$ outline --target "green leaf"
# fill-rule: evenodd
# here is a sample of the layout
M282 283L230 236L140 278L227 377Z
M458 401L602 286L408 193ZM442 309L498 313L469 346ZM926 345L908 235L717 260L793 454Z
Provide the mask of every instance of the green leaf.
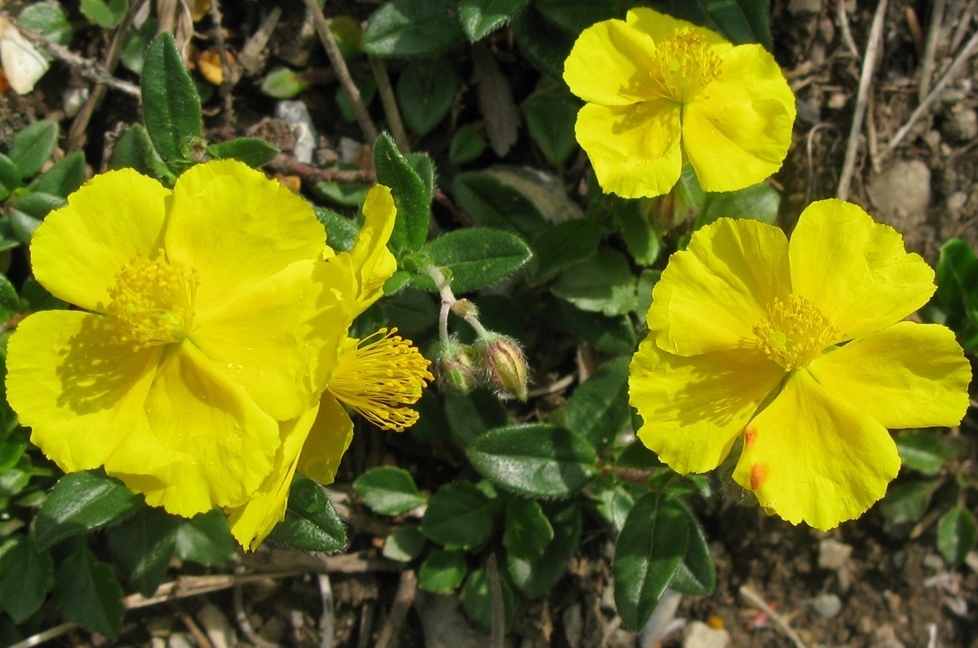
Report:
M25 7L18 17L18 23L27 28L41 33L45 38L58 44L66 46L70 44L73 34L73 27L58 2L36 2Z
M42 120L28 126L15 134L7 156L17 167L22 178L29 178L38 173L43 165L51 156L56 146L59 134L58 123L51 120Z
M408 562L419 556L428 540L416 527L397 527L386 539L382 552L383 557L400 562Z
M595 255L568 269L551 285L551 293L570 302L582 310L602 313L607 316L623 315L637 310L637 282L624 255L616 250L600 246Z
M419 571L419 579L418 584L421 589L432 593L441 594L446 593L456 588L462 582L467 569L463 550L439 550L432 553L422 564Z
M92 532L108 525L131 513L140 506L141 499L136 496L119 480L94 471L68 473L57 482L39 510L35 525L35 540L39 549L44 550L63 539Z
M55 164L29 186L30 191L52 194L65 198L81 186L85 179L85 161L84 152L77 151L69 154Z
M397 98L405 123L415 133L423 136L430 132L443 120L450 110L459 86L459 79L454 66L442 57L417 60L409 62L398 79L396 88Z
M966 508L958 506L947 511L939 520L937 531L937 546L941 553L948 562L955 565L962 563L969 552L975 545L978 538L978 526L973 513Z
M480 546L488 540L493 530L493 521L496 504L478 488L466 480L443 485L430 499L421 523L420 531L430 539L450 549L470 549Z
M459 17L466 35L471 42L475 42L483 38L510 21L527 4L528 0L459 0Z
M448 394L444 395L445 411L452 433L461 445L467 446L479 435L489 429L507 424L510 420L508 413L497 397L484 389L477 389L467 396Z
M226 562L236 556L236 546L231 534L226 516L218 508L206 513L199 514L189 520L181 520L176 532L175 548L177 557L208 566Z
M93 22L107 29L116 27L124 15L127 9L127 0L88 0L81 0L80 5L80 10L84 16Z
M695 230L722 217L728 217L755 220L769 224L773 224L776 220L780 203L780 194L765 181L747 188L731 192L713 193L706 193L703 207L698 216L694 225Z
M577 501L569 501L558 506L548 517L553 533L553 540L548 544L540 557L533 559L526 559L511 553L507 559L507 570L515 585L529 598L535 598L545 595L566 573L568 562L577 550L582 526L581 506Z
M449 150L449 159L452 164L460 165L477 159L485 150L487 145L486 141L478 131L472 124L465 124L457 129L453 135Z
M59 195L37 191L31 191L19 195L10 202L12 208L25 214L30 217L39 221L46 217L49 212L67 204L65 198Z
M562 222L544 230L532 243L533 259L528 268L527 274L529 282L536 284L546 282L572 266L583 261L596 253L601 238L600 233L593 225L582 219L577 219Z
M686 552L689 530L683 506L675 500L656 493L648 493L637 501L629 514L618 540L614 557L615 601L624 629L639 631L645 624L666 588L674 578Z
M486 173L476 172L468 172L457 175L453 182L454 193L459 206L476 226L505 230L521 235L526 240L533 240L549 227L540 212L526 196L497 178Z
M978 308L978 259L973 249L965 242L959 239L951 239L942 246L936 268L937 297L949 315L950 324L955 324L966 318L969 308Z
M32 616L41 606L47 593L54 585L54 565L49 553L38 550L30 540L28 536L17 534L5 541L0 547L0 606L17 624L22 623Z
M473 441L467 449L471 463L484 476L494 483L522 495L543 498L560 498L568 496L584 487L594 474L595 450L581 437L564 428L542 423L515 425L488 430Z
M135 515L108 529L106 535L114 559L125 578L139 593L146 597L152 596L164 578L170 561L175 554L177 529L180 523L179 519L158 508L152 507L143 507Z
M22 310L21 300L15 288L5 275L0 274L0 323L5 322L12 316L18 313ZM4 355L5 351L0 351Z
M297 473L294 477L289 496L285 519L275 527L269 536L269 540L302 551L309 551L327 553L338 551L347 544L346 527L335 511L323 488L316 482Z
M425 249L434 264L448 270L453 291L457 293L472 292L489 286L511 275L528 262L532 254L529 248L518 236L502 231L483 228L471 228L452 231L433 240ZM417 274L411 282L420 288L436 292L437 288L429 275Z
M11 208L9 215L9 220L11 232L19 242L25 245L29 245L34 231L40 226L41 220L17 209Z
M759 43L769 50L773 49L769 17L768 0L656 0L653 5L657 10L704 27L723 35L734 44Z
M506 548L510 556L514 556L529 560L540 558L546 548L554 538L554 532L541 507L537 501L514 497L507 500L505 511L505 529L503 537L503 544Z
M896 524L916 522L921 519L926 512L932 496L941 483L937 481L907 481L894 483L889 489L884 498L878 505L881 514L891 522Z
M77 623L90 632L97 632L110 637L118 635L126 608L123 603L124 591L116 579L112 569L109 565L97 561L84 543L78 543L76 550L61 563L57 569L55 581L55 594L59 605L67 618Z
M623 18L622 12L618 10L618 0L537 0L535 6L547 20L565 30L577 34L587 27L597 22L615 17Z
M391 0L371 15L363 32L362 47L368 54L379 57L403 57L438 53L450 47L464 36L456 14L456 0Z
M22 177L20 171L15 163L6 155L0 154L0 200L5 200L12 192L20 187L22 181Z
M567 30L556 27L554 23L544 17L538 9L540 2L538 1L526 11L518 15L511 25L514 36L522 54L538 69L555 79L561 79L564 62L569 54L577 35L582 30ZM592 0L580 0L592 4Z
M426 242L428 229L432 194L414 167L401 155L389 134L381 133L374 146L374 162L377 182L390 188L397 208L397 215L390 241L390 245L395 254L417 250Z
M418 489L410 473L402 469L389 466L373 467L354 481L353 488L365 501L368 507L380 514L393 516L402 514L425 503L427 499Z
M262 82L261 89L264 94L277 99L291 99L307 88L309 84L302 75L284 66L277 66L267 73Z
M157 36L147 50L141 80L141 89L144 120L148 134L156 150L170 169L176 173L190 163L188 146L191 139L201 138L202 122L200 100L195 86L184 65L171 34L164 33Z
M619 482L610 487L605 487L598 490L596 494L596 507L601 514L612 526L615 535L619 534L635 501L635 499L627 486Z
M116 141L107 166L111 169L131 168L141 173L164 181L169 185L173 184L175 177L160 160L145 128L140 124L134 124Z
M705 596L712 592L716 584L716 573L705 535L697 520L685 506L680 505L684 511L688 531L687 542L682 560L669 587L677 592L692 596Z
M617 200L613 203L612 212L618 223L621 235L628 251L637 264L644 266L650 266L657 260L662 248L662 240L650 221L644 205L646 201L626 200Z
M158 32L158 22L156 18L150 16L138 27L130 26L124 40L120 54L120 60L124 66L139 76L144 68L145 54L151 42Z
M466 615L476 628L485 633L490 633L493 620L490 581L488 568L480 568L471 572L465 582L460 593L463 609ZM500 586L504 607L504 627L507 632L511 628L515 606L515 597L504 571L500 570L499 575Z
M570 303L561 299L556 299L553 308L546 311L549 325L559 330L567 331L585 340L599 350L612 355L632 354L637 343L635 330L627 316L607 317L601 314L580 310Z
M238 138L209 146L207 150L212 157L219 159L234 159L242 162L253 168L258 168L272 161L279 151L276 147L261 139L255 138Z
M552 83L535 92L525 104L527 128L529 133L552 165L560 168L577 146L574 129L577 115L582 103L570 93L565 84Z
M628 366L629 358L619 358L604 364L575 390L569 399L567 410L571 430L589 442L596 450L600 450L609 444L630 421L631 413L628 403Z
M905 466L929 476L937 475L945 465L942 445L938 433L932 430L907 430L900 432L896 439L900 456Z

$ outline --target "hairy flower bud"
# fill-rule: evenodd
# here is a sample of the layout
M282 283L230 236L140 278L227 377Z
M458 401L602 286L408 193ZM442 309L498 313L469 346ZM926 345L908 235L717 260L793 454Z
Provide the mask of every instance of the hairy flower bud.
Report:
M487 379L492 385L503 392L510 394L522 401L527 401L527 367L526 360L521 347L517 341L507 336L494 333L490 333L475 344L475 348Z
M480 383L476 358L473 348L455 340L451 340L444 344L439 345L435 355L434 366L438 384L443 390L464 395L469 393Z

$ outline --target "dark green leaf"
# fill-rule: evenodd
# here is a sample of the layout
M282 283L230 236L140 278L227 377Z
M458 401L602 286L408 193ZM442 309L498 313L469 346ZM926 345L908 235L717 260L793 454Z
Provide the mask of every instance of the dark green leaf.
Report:
M430 539L450 549L472 549L487 541L493 530L493 521L496 504L471 482L460 481L443 485L430 499L420 527L421 532Z
M776 220L780 203L780 194L767 183L762 183L736 191L719 193L706 193L703 206L694 225L695 230L722 217L740 218L760 221L772 225Z
M612 487L601 488L596 494L596 503L598 511L611 524L615 534L619 534L635 501L634 497L625 484L616 482Z
M586 220L576 219L560 223L543 231L532 243L533 259L528 268L528 280L535 284L542 283L556 276L568 268L592 256L597 250L600 239L600 232Z
M978 538L978 525L972 512L966 508L958 506L947 511L938 522L937 535L937 546L941 553L948 562L954 565L962 563L967 555L974 547Z
M270 162L279 152L276 147L263 140L256 138L239 138L209 146L207 150L212 157L219 159L234 159L242 162L253 168L258 168Z
M67 618L77 623L90 632L97 632L110 637L118 635L126 608L123 603L124 591L116 579L111 566L96 560L85 544L78 543L76 550L58 566L55 581L55 594L61 609Z
M120 22L126 11L127 7L127 0L81 0L80 5L80 10L83 15L91 21L107 29L113 28Z
M142 73L144 65L146 52L151 42L158 32L158 22L156 18L150 16L139 27L131 26L125 37L120 54L120 60L125 67L138 75Z
M417 250L425 243L427 236L432 195L416 170L400 153L392 138L386 133L382 133L378 138L374 148L374 162L377 182L390 188L397 208L397 216L389 244L395 253Z
M618 222L622 238L629 253L638 265L649 266L653 264L659 256L662 246L662 240L650 221L645 206L645 201L627 200L616 200L613 207L613 213Z
M65 198L55 194L31 191L19 195L11 201L11 207L15 210L19 211L40 222L51 211L67 204Z
M25 7L18 17L18 23L27 28L41 33L49 40L61 45L69 46L73 33L73 27L59 4L55 2L36 2Z
M35 527L35 539L39 549L46 549L62 539L92 532L131 514L140 504L141 499L131 493L121 481L94 471L69 473L61 478L51 491L38 512Z
M618 0L537 0L535 6L548 21L567 31L575 34L579 33L589 26L599 21L623 16L618 7Z
M769 18L770 11L767 0L657 0L651 3L657 10L704 27L721 34L735 44L759 43L769 50L773 49Z
M405 470L390 466L374 467L356 479L353 484L354 489L365 501L368 506L376 512L386 515L399 515L425 503L427 498L420 493L410 473Z
M17 623L23 623L39 609L47 593L54 585L54 564L49 554L38 550L30 540L28 536L17 534L6 540L0 547L0 607Z
M551 293L570 302L582 310L602 313L608 316L623 315L637 310L637 282L624 255L616 250L600 246L595 255L570 268L561 275L551 287Z
M953 325L966 318L969 306L973 308L978 307L978 259L973 249L965 242L959 239L952 239L942 246L936 269L937 297L949 316L949 324Z
M6 155L0 154L0 200L4 200L16 189L20 187L22 179L21 174L16 164L9 158Z
M22 310L20 298L14 287L5 275L0 274L0 322L6 322L12 316Z
M580 310L567 301L556 299L553 308L547 310L548 324L557 329L567 331L582 338L603 352L613 355L632 353L637 343L635 330L627 316L609 317L600 314Z
M467 446L479 435L488 429L505 425L509 422L509 415L497 397L484 389L479 389L466 396L451 394L444 395L445 407L445 412L453 434L462 446Z
M443 57L410 61L398 79L396 90L398 102L405 122L412 131L419 135L425 135L435 128L447 115L453 103L459 84L459 79L454 67Z
M688 530L687 541L683 558L669 587L677 592L692 596L704 596L712 592L716 583L716 573L704 533L697 520L687 508L681 505L684 512Z
M285 519L275 527L269 536L269 540L302 551L309 551L327 553L338 551L346 545L347 537L345 525L335 511L332 504L319 484L297 473L291 487Z
M449 159L451 163L459 165L472 161L482 155L486 148L487 144L485 139L483 138L472 124L465 124L457 129L452 138L449 151Z
M459 0L459 17L466 35L471 42L476 42L507 23L527 4L528 0Z
M184 560L189 560L204 565L216 565L232 559L236 554L236 546L231 534L226 516L220 510L216 509L205 513L199 514L189 520L181 520L177 529L175 547L177 556Z
M353 247L360 229L359 225L352 219L327 208L313 205L314 211L318 219L324 226L326 230L326 240L329 246L337 252L348 251Z
M557 498L566 497L582 488L594 475L595 451L585 440L567 429L547 424L538 423L511 426L491 429L477 437L467 448L470 460L475 468L494 483L519 494L542 498Z
M489 228L506 230L520 235L526 240L533 240L547 228L547 223L532 202L520 192L492 175L479 172L460 173L454 180L453 185L456 199L460 207L475 225Z
M915 522L921 519L926 512L932 496L941 482L908 481L894 483L889 489L885 497L878 505L881 514L890 521L897 524Z
M514 583L527 597L536 598L544 595L555 585L566 572L568 562L578 549L582 524L581 508L578 502L569 501L560 505L548 516L554 535L553 539L547 546L539 558L528 560L512 554L508 556L507 562L508 572Z
M402 57L437 53L447 49L463 37L462 29L456 16L456 0L391 0L370 16L363 34L362 47L368 54L379 57Z
M176 172L190 164L188 147L190 139L201 137L202 122L200 100L195 86L184 65L171 34L163 33L155 38L146 53L141 82L142 101L144 120L149 136L157 151L172 171Z
M56 195L65 198L81 186L85 179L85 163L84 152L77 151L67 155L56 163L39 178L34 181L28 188L33 192L38 192Z
M463 609L469 620L482 632L489 633L493 624L492 605L488 568L481 568L471 572L464 584L460 593ZM500 570L499 577L504 607L504 626L507 631L511 628L515 604L515 598L505 573Z
M147 598L153 595L165 576L168 565L176 550L176 535L180 520L155 507L143 507L136 514L119 524L109 528L106 535L116 563L127 581L141 594Z
M427 541L417 528L404 526L396 528L386 539L382 553L383 557L401 562L407 562L419 556Z
M896 439L899 452L905 466L929 476L937 475L945 464L941 442L937 432L933 430L907 430L900 433Z
M527 126L529 133L553 166L561 167L577 146L574 129L577 113L582 103L569 92L564 84L554 83L536 92L525 104Z
M365 107L369 107L373 99L376 95L377 87L375 79L371 76L356 75L353 79L359 93L362 102ZM341 85L337 89L335 95L335 100L343 115L344 119L348 122L353 123L357 121L356 110L345 87Z
M673 579L685 556L689 530L684 509L680 502L656 493L649 493L638 500L632 509L618 538L613 565L616 605L624 628L637 632L643 627L666 588Z
M618 358L603 365L573 392L567 406L569 421L571 430L588 441L596 450L600 450L611 442L630 420L631 412L628 403L628 358Z
M15 134L7 156L17 167L22 178L29 178L38 173L43 165L50 157L56 146L59 134L58 123L51 120L42 120L28 126Z
M439 550L432 553L422 564L420 568L418 584L420 588L426 591L438 594L446 593L458 587L466 573L466 564L463 550Z
M132 168L141 173L164 181L171 186L176 178L162 162L156 152L145 128L140 124L133 124L116 143L111 154L108 165L110 169Z
M554 79L561 79L564 62L569 54L577 34L580 30L570 31L557 27L541 15L536 6L532 7L518 15L511 25L517 43L522 53L534 66ZM582 0L591 4L593 0Z
M489 286L511 275L528 262L531 256L530 248L517 236L503 231L481 228L469 228L450 232L439 237L426 246L425 250L435 265L448 270L453 291L457 293L472 292ZM430 276L418 274L412 284L427 290L438 291Z
M554 531L537 501L514 497L507 500L505 511L505 529L503 537L503 544L507 550L509 555L528 560L533 560L541 557L546 548L554 538Z

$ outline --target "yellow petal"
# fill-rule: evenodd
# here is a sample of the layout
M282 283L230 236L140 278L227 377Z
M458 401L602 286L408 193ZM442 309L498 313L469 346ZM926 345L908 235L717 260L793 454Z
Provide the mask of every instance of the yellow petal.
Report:
M353 423L343 406L327 392L323 395L317 417L301 451L298 463L298 472L325 485L333 482L341 460L349 446L353 436Z
M275 458L272 470L256 493L242 506L226 510L232 534L243 548L254 551L285 516L289 493L301 448L317 415L319 408L318 404L298 418L280 425L280 436L281 444Z
M359 287L358 300L363 311L383 295L383 285L393 275L397 268L397 261L387 247L394 225L396 214L396 209L390 189L382 185L376 185L368 192L362 208L365 220L354 244L348 255L358 279Z
M213 363L235 382L243 387L258 406L278 421L293 419L309 408L319 397L310 375L313 360L318 351L320 337L330 329L308 330L300 326L310 315L316 295L312 280L314 261L299 261L270 277L260 279L219 303L201 306L195 319L196 327L190 339Z
M718 45L729 43L722 36L710 30L656 11L649 8L640 7L629 10L626 19L628 25L651 36L655 42L659 43L671 37L680 31L690 31L706 39L709 43Z
M833 199L813 203L803 211L792 236L790 250L792 283L796 292L811 300L841 333L841 339L851 339L885 327L902 319L926 303L935 290L933 272L919 255L906 253L901 235L891 227L875 223L869 215L856 205Z
M900 458L894 442L885 428L859 409L861 404L848 405L832 396L806 370L791 373L778 397L748 425L745 435L744 450L732 476L740 485L754 492L760 504L793 524L804 522L819 530L829 530L842 522L859 516L884 495L888 484L896 475L900 466Z
M605 20L585 29L578 38L564 64L563 78L573 93L586 101L607 106L623 106L649 99L645 85L648 61L654 56L655 44L649 36L619 20Z
M674 253L653 291L653 301L648 313L648 323L660 348L671 353L687 356L718 350L746 348L755 346L753 328L766 314L766 310L776 297L783 299L790 293L787 241L781 229L755 221L722 218L694 233L687 250Z
M130 435L146 436L148 425L143 410L143 404L154 376L159 349L134 350L111 343L112 331L103 326L103 316L73 311L43 311L31 315L21 322L8 341L6 388L8 401L20 418L21 423L32 428L32 441L65 472L91 469L107 463L119 446Z
M783 369L754 350L716 352L686 358L662 352L647 338L633 357L629 370L630 402L643 418L644 424L638 431L639 438L667 464L679 473L704 472L717 467L765 397L773 391L785 375Z
M682 162L680 143L680 107L673 102L659 99L628 106L605 106L589 103L579 111L575 127L578 141L589 157L600 185L605 191L629 198L666 194L679 179Z
M237 161L223 160L196 165L182 175L176 184L165 236L165 244L169 260L198 270L200 280L196 301L201 305L223 301L250 285L278 272L296 261L319 258L325 239L324 230L307 202L275 181Z
M887 428L954 426L960 423L969 405L968 386L971 380L970 364L950 329L939 325L901 322L882 330L869 334L822 355L809 365L808 370L833 398L849 403Z
M109 300L107 292L120 269L136 255L147 256L158 244L165 217L166 201L171 192L154 179L141 175L130 168L97 175L68 197L68 205L50 213L33 234L31 246L32 268L39 282L55 296L89 310L101 310Z
M794 96L773 56L760 45L742 45L723 53L721 74L705 87L699 98L685 105L683 115L683 147L702 187L705 191L720 192L742 189L763 181L780 168L792 140L792 128L796 113Z
M169 347L146 400L146 412L158 447L153 463L145 464L145 449L135 441L116 452L119 459L142 460L144 464L111 471L126 473L123 481L136 483L136 490L145 493L147 504L164 507L169 512L188 517L216 506L231 507L243 505L260 486L270 471L279 445L279 424L257 407L241 387L229 379L191 343L185 342L177 347Z
M357 297L360 289L356 276L348 255L336 255L328 261L317 263L313 273L314 288L317 292L312 316L301 327L302 334L321 341L320 352L310 359L313 365L313 384L317 390L322 391L328 383L338 363L341 347L345 342L349 328L354 320L362 311Z

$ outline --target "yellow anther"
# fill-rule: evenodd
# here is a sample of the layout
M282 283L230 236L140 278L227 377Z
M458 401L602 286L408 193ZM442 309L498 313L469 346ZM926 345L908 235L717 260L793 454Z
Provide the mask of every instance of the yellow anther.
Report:
M816 357L839 337L839 332L828 320L816 306L802 296L793 294L785 301L775 298L767 310L767 316L753 327L757 345L767 356L789 371L804 367Z
M658 44L649 68L653 91L664 98L680 103L685 103L694 99L715 79L721 75L721 59L713 52L709 43L704 37L690 30L684 30L678 32L673 36Z

